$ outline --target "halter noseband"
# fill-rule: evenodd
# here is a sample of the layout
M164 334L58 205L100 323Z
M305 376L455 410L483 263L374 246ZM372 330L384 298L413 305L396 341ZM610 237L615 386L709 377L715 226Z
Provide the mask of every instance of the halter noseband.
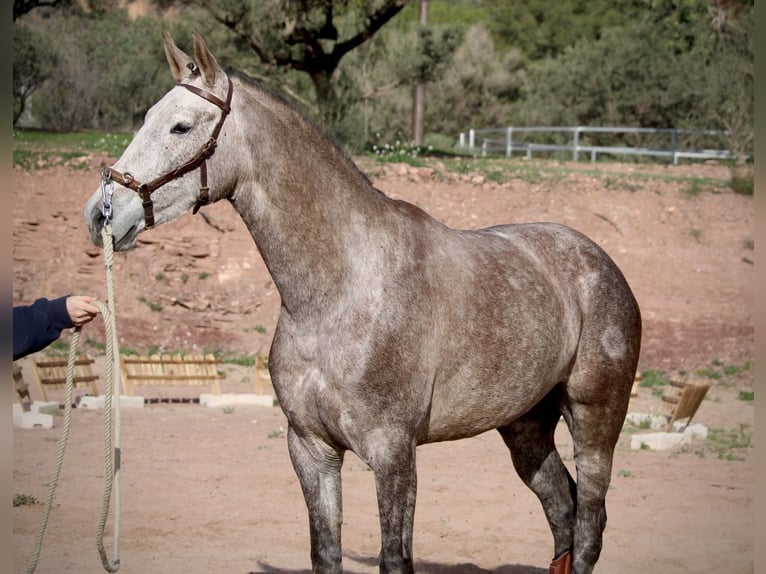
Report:
M154 215L151 194L161 186L199 167L200 171L200 194L192 212L196 214L200 207L209 203L209 188L207 184L207 174L206 161L215 151L218 137L224 122L230 111L233 89L232 81L227 76L228 84L228 90L227 97L225 102L213 94L188 84L177 84L219 107L222 112L210 138L190 160L178 167L156 178L148 183L140 183L128 172L122 173L110 167L104 168L102 172L102 183L113 181L138 193L141 198L144 211L144 217L147 229L154 226Z

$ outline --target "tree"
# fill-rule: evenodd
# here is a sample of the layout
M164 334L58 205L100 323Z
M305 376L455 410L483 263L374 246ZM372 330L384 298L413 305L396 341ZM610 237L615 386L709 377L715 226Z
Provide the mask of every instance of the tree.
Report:
M689 69L693 70L696 81L694 85L698 97L695 106L690 110L689 121L695 124L722 131L725 144L737 158L739 163L743 163L754 142L754 85L755 67L754 63L753 8L752 3L718 0L708 13L708 18L701 27L700 35L704 38L689 55Z
M753 85L752 8L737 2L720 2L717 6L729 4L724 14L710 8L709 2L698 0L677 1L657 0L653 10L623 26L606 29L598 40L581 40L554 59L536 62L530 65L524 100L514 111L514 120L533 125L625 125L662 128L673 127L694 130L725 130L728 148L739 155L752 144L753 124ZM699 136L688 135L685 144L700 144Z
M101 15L59 11L44 19L34 19L14 25L17 30L29 27L35 34L35 50L43 50L51 56L44 58L46 79L31 97L32 125L43 126L49 129L67 131L83 129L109 129L130 130L140 123L146 111L173 83L168 73L161 41L162 23L149 17L130 21L124 11L116 11Z
M18 0L14 0L13 11L13 20L14 22L20 17L38 8L70 8L81 9L87 12L103 13L116 6L117 0Z
M230 0L226 2L214 2L210 0L181 0L182 2L200 7L216 20L234 33L236 38L256 54L262 63L270 67L286 67L306 74L310 77L316 97L319 114L325 124L331 127L337 124L343 112L336 93L333 76L344 56L368 41L405 6L408 0L265 0L258 2L243 0Z
M626 24L638 11L645 10L647 0L623 0L617 3L610 0L560 0L556 2L545 0L533 0L505 2L494 0L479 0L487 15L486 22L500 51L515 48L521 51L530 62L558 56L566 49L579 42L599 39L605 29Z
M488 31L484 26L477 24L469 28L447 67L429 86L429 100L426 115L429 130L433 133L454 136L472 126L505 126L511 107L511 102L518 99L523 80L522 54L517 50L511 50L503 54L498 52Z
M461 44L463 34L460 26L430 23L427 27L418 26L414 20L405 22L400 20L395 24L388 27L369 42L347 56L338 71L336 87L345 107L344 117L355 121L353 136L358 142L361 133L365 141L377 143L411 141L412 127L412 86L419 81L429 87L450 70L456 48ZM433 122L430 112L424 122L430 130L439 128L441 121ZM429 104L442 98L438 88L433 90L429 89ZM348 140L347 144L355 142Z
M37 8L44 7L54 7L71 4L73 0L14 0L13 9L13 21Z
M57 59L44 40L44 37L25 25L19 24L14 26L13 82L13 94L14 98L13 121L14 126L25 111L32 95L50 75Z

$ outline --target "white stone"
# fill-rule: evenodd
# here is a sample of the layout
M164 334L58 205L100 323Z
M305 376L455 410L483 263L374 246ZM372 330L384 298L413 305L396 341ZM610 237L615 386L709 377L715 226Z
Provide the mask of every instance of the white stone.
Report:
M690 434L693 438L705 440L708 435L708 429L705 425L698 423L691 423L687 425L683 422L675 422L673 426L673 432L682 432L685 434Z
M626 416L625 422L634 426L640 426L648 421L649 421L649 429L664 429L667 425L669 421L669 417L662 415L654 415L643 413L628 413Z
M222 394L218 395L210 394L200 394L200 404L212 408L232 406L245 405L273 406L273 397L270 395L240 394Z

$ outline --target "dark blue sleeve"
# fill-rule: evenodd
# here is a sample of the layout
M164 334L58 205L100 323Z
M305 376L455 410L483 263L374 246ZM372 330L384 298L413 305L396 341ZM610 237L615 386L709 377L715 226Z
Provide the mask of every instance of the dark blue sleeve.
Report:
M13 307L13 361L45 348L59 338L63 329L70 328L74 326L66 308L67 295L59 298L51 300L44 298L37 299L32 305Z

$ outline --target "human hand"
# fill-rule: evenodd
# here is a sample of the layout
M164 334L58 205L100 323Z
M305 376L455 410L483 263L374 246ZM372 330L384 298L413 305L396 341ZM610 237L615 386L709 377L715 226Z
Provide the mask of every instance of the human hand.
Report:
M66 301L66 305L68 313L74 325L78 327L83 325L93 320L100 312L98 308L92 303L96 298L89 296L69 296Z

